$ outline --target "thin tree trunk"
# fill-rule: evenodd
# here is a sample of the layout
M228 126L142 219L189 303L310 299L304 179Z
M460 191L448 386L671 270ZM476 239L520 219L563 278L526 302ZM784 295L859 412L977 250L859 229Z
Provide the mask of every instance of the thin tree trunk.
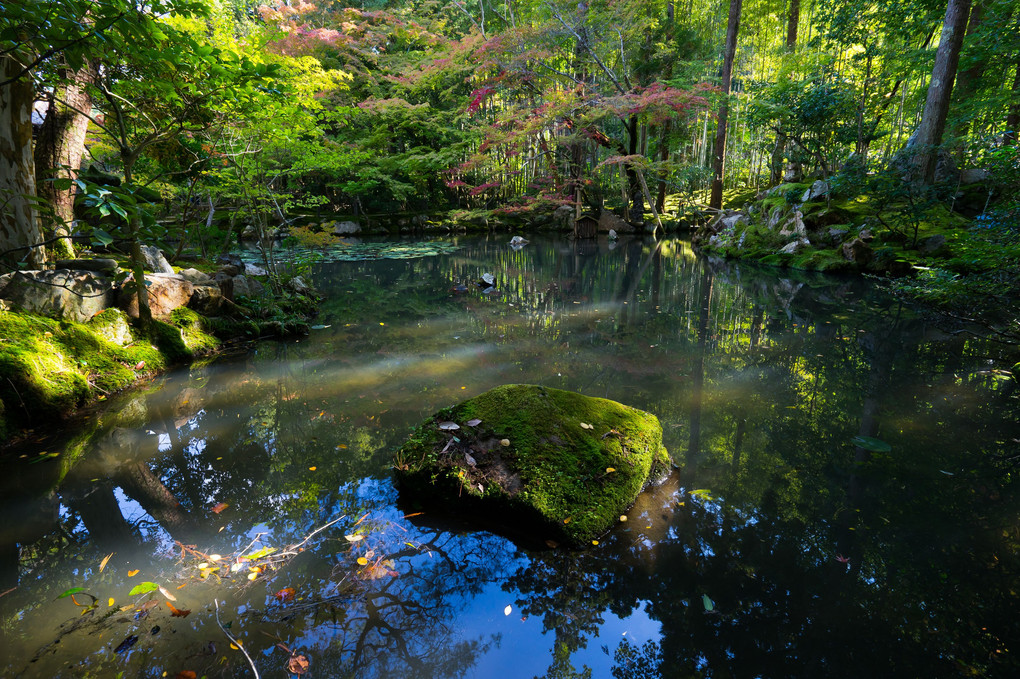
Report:
M632 202L629 212L629 217L625 216L628 221L642 221L644 214L644 201L640 183L637 173L632 164L627 163L627 173L629 188L629 192ZM632 156L637 155L639 146L638 119L636 115L632 115L628 122L627 128L629 136L628 154Z
M947 117L963 39L972 0L949 0L944 20L942 32L928 89L924 111L913 143L912 166L911 174L914 179L924 184L934 183L938 147L941 143Z
M714 176L711 191L709 207L718 210L722 208L723 181L725 166L725 154L729 103L728 99L730 92L732 76L732 70L739 28L742 0L731 0L730 4L722 73L722 89L724 98L719 110L717 131L714 149Z
M93 106L87 86L95 77L98 66L94 63L87 63L80 69L73 72L68 69L61 69L62 84L56 87L36 142L35 163L38 196L51 204L54 214L53 235L58 238L50 247L53 255L58 258L74 257L74 250L70 237L73 220L74 186L61 190L52 180L60 178L77 179L85 144L85 140L89 122L87 116Z
M668 142L672 125L672 120L666 120L661 127L660 150L660 159L663 164L669 159L669 147ZM667 187L667 173L664 168L660 174L657 199L655 205L658 212L663 214Z
M0 87L0 262L10 265L23 259L30 267L38 267L45 263L45 250L41 245L43 238L38 218L32 202L35 195L35 171L32 150L32 111L35 95L32 79L28 75L13 79L22 69L22 65L10 55L0 56L0 82L12 81Z
M1010 107L1009 112L1006 118L1004 140L1004 145L1011 145L1016 143L1018 134L1020 134L1020 60L1018 60L1016 73L1012 89L1012 99L1016 102Z

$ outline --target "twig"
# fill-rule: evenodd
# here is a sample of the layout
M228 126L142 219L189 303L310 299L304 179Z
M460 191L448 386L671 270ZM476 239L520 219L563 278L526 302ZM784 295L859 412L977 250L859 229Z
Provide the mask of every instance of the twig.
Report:
M214 599L216 609L215 614L217 624L230 641L242 652L248 661L256 678L259 679L259 674L252 659L243 646L222 624L219 617L219 606L218 599Z
M325 524L308 535L299 543L288 548L288 551L296 550L310 540L313 536L347 517L343 515Z
M259 532L255 537L246 547L238 552L238 558L243 558L245 552L253 546L261 537L267 533L264 532Z

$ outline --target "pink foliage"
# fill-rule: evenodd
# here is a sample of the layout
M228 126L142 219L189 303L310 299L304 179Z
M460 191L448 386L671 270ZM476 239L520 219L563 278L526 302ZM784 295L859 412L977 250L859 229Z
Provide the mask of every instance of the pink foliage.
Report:
M472 98L467 108L468 113L472 113L480 109L481 103L488 97L495 93L495 89L489 86L485 86L474 90L471 94Z

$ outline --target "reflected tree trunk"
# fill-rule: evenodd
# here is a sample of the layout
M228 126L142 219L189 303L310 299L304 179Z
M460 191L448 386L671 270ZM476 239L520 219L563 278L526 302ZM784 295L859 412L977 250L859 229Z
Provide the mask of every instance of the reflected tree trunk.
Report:
M71 509L79 515L94 544L103 552L123 550L126 545L137 545L141 541L133 528L124 518L120 506L115 497L113 486L103 480L102 482L80 483L71 488L67 500Z
M688 464L694 466L700 462L701 454L701 424L704 378L704 366L707 346L711 299L714 280L713 275L706 262L703 271L700 285L699 306L699 317L694 367L692 375L692 386L689 434Z
M152 472L144 462L136 461L125 464L119 468L115 480L129 496L136 500L172 537L184 543L193 543L198 533L196 521L187 511L182 508L178 500Z

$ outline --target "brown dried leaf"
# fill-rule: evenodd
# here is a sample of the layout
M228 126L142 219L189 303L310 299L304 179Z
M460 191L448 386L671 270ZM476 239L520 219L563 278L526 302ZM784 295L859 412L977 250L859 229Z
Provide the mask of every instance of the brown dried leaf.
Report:
M306 656L294 653L289 659L287 665L288 671L299 676L304 674L309 671L310 663Z

